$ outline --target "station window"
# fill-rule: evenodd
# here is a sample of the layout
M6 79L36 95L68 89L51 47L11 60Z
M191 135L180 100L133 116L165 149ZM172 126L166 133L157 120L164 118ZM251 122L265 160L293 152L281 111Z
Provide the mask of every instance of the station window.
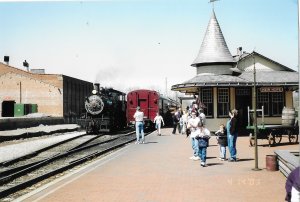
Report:
M201 100L202 102L205 106L204 110L204 114L209 118L213 118L213 92L212 88L205 88L201 90Z
M262 106L264 106L264 115L266 116L270 116L270 112L269 97L269 93L262 93L258 91L257 94L257 109L262 109ZM263 114L260 112L259 111L258 116L260 116Z
M274 116L281 116L282 114L282 110L284 106L284 97L282 92L277 92L275 93L270 93L271 95L272 100L271 104L272 114Z
M282 110L284 106L284 92L271 92L273 93L267 92L260 92L258 89L257 94L257 107L261 109L262 106L264 106L264 115L267 116L281 116L282 114ZM262 113L258 114L261 115L261 114Z
M218 117L228 117L230 105L230 101L229 96L230 96L229 92L229 88L218 88L217 98L218 104L217 102L218 106L217 113L218 111Z

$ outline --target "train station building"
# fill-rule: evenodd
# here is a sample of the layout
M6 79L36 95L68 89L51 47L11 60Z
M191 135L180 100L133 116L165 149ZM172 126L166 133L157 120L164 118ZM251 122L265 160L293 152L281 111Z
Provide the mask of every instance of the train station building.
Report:
M221 123L226 123L228 116L229 110L235 108L239 111L239 118L241 122L241 127L246 127L248 120L248 107L252 110L254 101L254 73L255 71L256 97L257 108L260 109L264 106L264 120L265 124L281 124L282 111L284 107L293 107L293 91L298 90L298 72L263 55L254 51L249 53L242 50L242 47L237 48L237 55L232 55L229 50L214 11L213 10L198 55L191 65L196 68L196 76L182 83L174 85L170 88L174 91L178 91L183 93L196 95L205 106L204 110L208 120L207 125L212 131L217 130Z

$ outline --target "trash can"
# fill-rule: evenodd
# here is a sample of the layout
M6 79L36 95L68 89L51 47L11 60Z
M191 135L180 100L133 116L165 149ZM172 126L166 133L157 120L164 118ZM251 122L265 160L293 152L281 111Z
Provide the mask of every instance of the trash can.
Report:
M278 171L278 169L277 156L275 155L266 155L266 169L269 171Z

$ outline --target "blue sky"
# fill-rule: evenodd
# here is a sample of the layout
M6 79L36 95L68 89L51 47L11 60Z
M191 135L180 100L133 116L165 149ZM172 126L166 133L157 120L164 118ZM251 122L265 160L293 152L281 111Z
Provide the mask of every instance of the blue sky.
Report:
M165 78L167 78L168 88L172 85L183 82L195 76L196 72L195 68L190 66L197 55L212 12L212 5L207 2L210 0L107 0L105 1L69 1L61 2L51 1L45 2L41 1L15 2L0 1L0 61L3 62L3 55L10 55L10 65L15 67L22 68L22 63L26 58L31 68L44 68L47 73L62 74L93 82L100 82L102 86L111 86L122 91L139 87L156 89L163 93L165 92ZM220 0L215 3L215 12L228 46L232 55L236 54L237 47L242 46L244 51L250 52L254 49L261 54L298 71L298 41L297 0Z

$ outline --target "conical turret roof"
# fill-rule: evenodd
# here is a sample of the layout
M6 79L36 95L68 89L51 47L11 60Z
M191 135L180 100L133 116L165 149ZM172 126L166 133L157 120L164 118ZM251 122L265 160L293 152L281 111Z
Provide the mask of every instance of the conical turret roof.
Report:
M217 63L234 63L233 57L232 56L228 48L220 27L216 17L213 9L212 13L204 38L202 42L200 50L197 57L194 61L192 65L196 67L209 64L212 63L216 64Z

